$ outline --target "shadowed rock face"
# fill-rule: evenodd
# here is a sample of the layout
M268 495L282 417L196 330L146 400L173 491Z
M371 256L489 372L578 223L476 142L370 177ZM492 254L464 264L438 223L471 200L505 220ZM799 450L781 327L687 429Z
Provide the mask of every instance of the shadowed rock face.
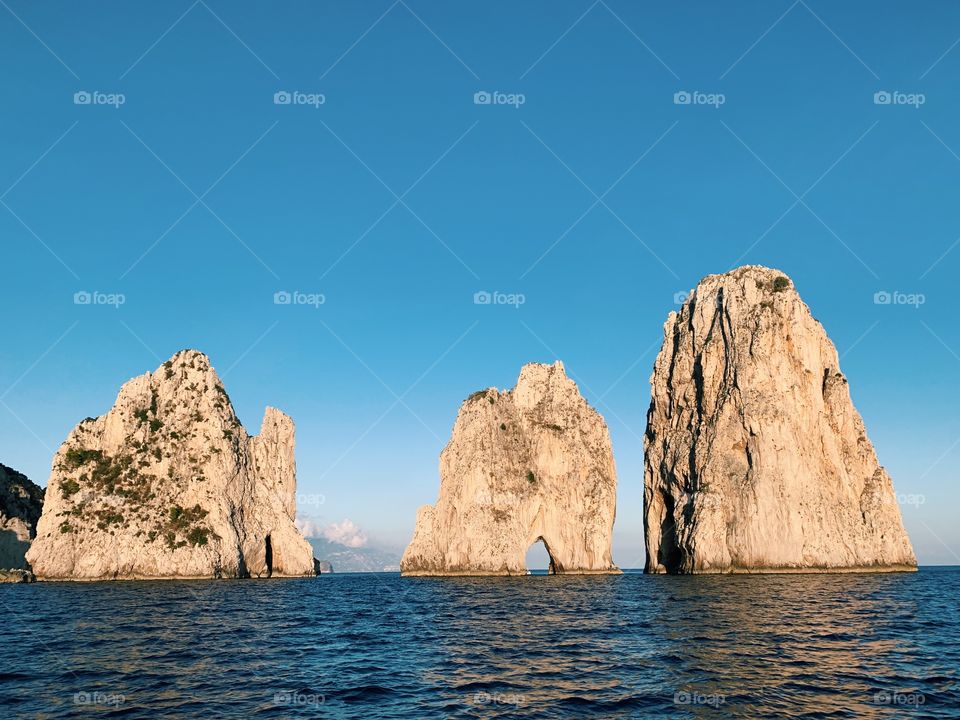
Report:
M297 576L314 574L312 549L294 525L296 488L293 421L278 410L267 408L259 436L247 436L218 377L204 354L186 349L154 371L125 383L112 409L104 416L84 420L72 431L55 456L37 536L27 556L38 579L70 579Z
M36 533L36 527L42 511L44 491L22 474L0 463L0 569L30 569L24 555Z
M840 370L836 349L786 277L776 270L752 266L703 279L678 313L671 313L664 327L664 341L652 375L652 399L648 415L644 493L647 572L696 573L721 572L888 570L915 569L916 560L902 522L891 480L878 461Z
M530 546L541 539L551 557L552 573L601 573L618 572L611 559L611 537L615 514L616 474L608 430L601 416L586 404L573 381L566 377L562 363L552 365L530 364L524 366L514 390L501 392L493 388L475 393L462 404L450 440L440 457L441 488L437 505L420 507L413 539L402 557L401 570L404 575L509 575L526 573L525 556Z

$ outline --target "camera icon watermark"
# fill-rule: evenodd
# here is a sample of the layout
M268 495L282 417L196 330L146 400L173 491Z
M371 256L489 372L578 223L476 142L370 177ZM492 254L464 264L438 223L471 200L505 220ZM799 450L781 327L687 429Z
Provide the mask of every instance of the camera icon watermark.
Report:
M325 696L319 693L299 691L280 691L273 694L273 705L316 708L325 703Z
M521 504L523 500L522 496L516 493L510 492L498 492L494 493L487 490L478 490L474 496L474 503L480 507L495 506L501 508L507 506L517 506Z
M127 302L124 294L120 293L106 293L98 291L82 291L74 293L72 302L76 305L110 306L116 309Z
M312 506L317 506L325 504L326 499L324 494L310 493L295 493L295 503L297 507Z
M474 694L473 703L479 705L509 705L517 707L523 704L524 700L522 695L518 693L510 693L478 691Z
M917 109L926 102L926 96L922 93L905 93L897 90L891 91L882 90L874 93L872 102L876 105L902 105L911 106Z
M716 109L725 104L726 98L723 93L705 93L697 90L691 91L682 90L674 93L672 102L676 105L695 105L710 106Z
M726 701L725 695L717 693L705 693L685 691L678 691L674 693L674 704L679 705L702 705L715 708L725 703Z
M126 102L126 96L122 93L106 93L99 91L88 91L83 90L73 93L73 103L76 105L100 105L111 106L117 109Z
M693 507L699 510L710 509L715 509L722 508L724 503L719 494L705 489L701 489L696 491L693 496L694 500Z
M292 305L299 306L303 305L318 308L326 302L326 298L324 294L320 293L307 293L296 290L294 291L278 291L273 294L273 303L276 305Z
M917 707L925 704L926 698L923 693L908 693L884 691L879 691L874 694L873 699L874 704L879 705L892 705L910 707Z
M305 93L297 90L291 91L280 90L274 93L272 102L276 105L298 105L309 106L317 109L326 103L326 96L322 93Z
M673 301L675 305L682 305L691 297L693 293L689 290L683 290L673 293Z
M474 105L502 105L513 106L516 110L526 102L526 96L522 93L506 93L499 91L479 91L474 94L473 99Z
M124 695L117 693L107 693L96 691L84 691L73 694L73 703L76 705L82 705L86 706L91 705L107 707L117 707L125 703L126 699Z
M503 305L512 306L517 309L526 302L526 298L524 294L520 293L506 293L498 291L489 292L481 289L473 294L473 303L476 305Z
M925 495L912 493L908 494L904 493L897 493L895 497L897 504L918 507L926 503Z
M882 290L874 293L873 298L874 305L902 305L911 306L916 309L925 304L926 300L925 295L921 293L907 293L899 291L888 291Z

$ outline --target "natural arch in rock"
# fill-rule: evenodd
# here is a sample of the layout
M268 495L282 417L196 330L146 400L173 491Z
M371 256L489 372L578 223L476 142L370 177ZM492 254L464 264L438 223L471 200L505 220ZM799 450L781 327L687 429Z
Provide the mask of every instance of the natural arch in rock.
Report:
M538 536L530 545L527 551L525 559L525 566L528 573L534 570L546 570L548 575L563 574L562 566L554 557L550 550L550 546L542 536Z
M541 539L551 559L549 571L554 574L618 573L610 555L616 498L616 473L609 434L602 417L587 404L559 361L553 365L531 364L524 366L514 389L505 392L492 388L474 393L463 402L450 441L440 457L441 486L437 504L419 508L414 536L400 563L403 575L526 575L526 554L531 545Z

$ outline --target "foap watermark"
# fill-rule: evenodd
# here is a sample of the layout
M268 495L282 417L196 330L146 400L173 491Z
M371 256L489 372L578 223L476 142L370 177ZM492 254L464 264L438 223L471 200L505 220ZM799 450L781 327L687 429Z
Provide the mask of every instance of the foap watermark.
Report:
M902 105L911 106L917 109L926 102L926 96L922 93L907 93L896 90L892 91L881 90L874 93L873 98L874 105Z
M474 94L473 99L474 105L507 105L517 109L526 103L526 96L522 93L507 93L496 90L492 92L486 91L479 91Z
M273 704L280 706L311 707L315 708L325 704L325 696L321 694L308 691L300 691L282 691L274 693L273 698Z
M514 506L519 505L522 501L522 497L518 494L511 492L501 492L493 493L488 490L480 490L475 494L474 501L479 506L491 506L502 507L510 505Z
M525 295L521 293L506 293L498 291L489 292L489 291L482 290L474 293L473 298L474 305L503 305L512 306L518 309L521 305L525 304L526 300Z
M895 497L898 504L903 505L919 507L921 505L925 504L926 500L925 495L921 494L911 494L897 493Z
M922 693L911 693L883 691L879 691L874 694L873 699L874 704L879 705L889 705L909 707L917 707L926 703L926 696Z
M317 109L326 103L326 96L322 93L305 93L297 90L291 91L280 90L274 93L272 102L276 105L292 105L309 106Z
M519 706L523 704L524 700L522 695L518 693L486 692L482 690L474 694L473 703L480 705L504 705Z
M126 303L126 298L124 294L120 293L108 293L97 291L86 291L82 290L73 294L73 304L78 305L109 306L117 308Z
M318 308L326 302L325 294L319 293L307 293L296 290L294 291L278 291L274 293L273 298L274 305L286 305L309 306Z
M672 102L676 105L702 105L717 108L725 104L726 100L724 93L707 93L696 90L692 91L681 90L674 93Z
M324 494L308 493L293 493L288 496L293 500L296 507L313 506L317 506L325 504L326 499Z
M673 301L675 305L683 305L692 294L692 291L688 290L682 290L674 293L673 297Z
M692 496L694 508L703 509L711 509L723 507L723 502L719 494L706 489L698 489Z
M879 305L902 305L911 306L918 310L926 301L925 295L921 293L908 293L895 290L891 292L886 290L876 291L873 297L874 304Z
M106 693L98 691L84 691L73 694L73 703L76 705L82 705L87 706L92 705L106 707L117 707L125 703L125 695L117 693Z
M725 695L717 693L702 693L694 691L677 691L674 695L674 704L679 705L700 705L709 706L715 708L725 703Z
M114 107L116 109L125 104L126 100L124 93L107 93L99 91L88 91L82 90L74 93L72 102L76 105L102 105Z

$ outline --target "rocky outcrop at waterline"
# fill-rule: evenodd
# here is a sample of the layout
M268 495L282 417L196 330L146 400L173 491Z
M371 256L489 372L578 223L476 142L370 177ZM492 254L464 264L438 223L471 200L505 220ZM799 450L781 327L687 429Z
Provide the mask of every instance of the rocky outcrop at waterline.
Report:
M553 365L529 364L523 367L515 389L502 392L492 388L474 393L461 406L450 441L440 456L440 492L436 505L419 508L414 536L400 563L403 575L525 575L525 555L533 543L542 541L550 556L550 572L574 574L619 572L611 559L611 538L615 515L616 473L609 434L603 418L587 404L559 361Z
M836 349L786 276L776 270L752 266L703 279L679 310L665 324L663 345L655 364L645 444L644 521L648 572L678 573L885 570L915 570L916 560L902 522L891 479L878 462L839 366Z
M44 490L21 473L0 463L0 569L19 570L28 570L29 566L26 560L25 555L36 533L36 527L42 512Z
M27 556L38 579L84 579L258 577L314 575L313 550L294 525L296 489L293 421L280 411L267 408L259 436L248 436L236 415L222 383L205 355L188 349L177 354L159 368L124 384L111 411L98 418L87 418L72 431L55 456L36 537Z
M31 571L24 569L2 569L0 572L0 583L15 583L19 584L30 583L37 581L34 575Z

